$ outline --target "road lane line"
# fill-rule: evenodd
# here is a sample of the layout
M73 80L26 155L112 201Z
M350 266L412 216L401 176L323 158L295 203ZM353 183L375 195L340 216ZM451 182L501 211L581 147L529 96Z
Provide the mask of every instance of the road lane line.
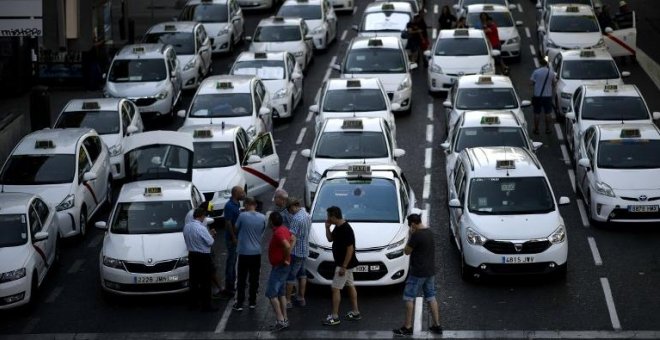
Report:
M533 45L529 45L529 48L532 56L536 56L536 51Z
M104 237L104 234L99 234L91 240L87 247L90 248L97 248L98 246L102 241Z
M345 40L346 36L347 36L348 30L344 30L340 38L340 40L343 40L341 41Z
M562 154L563 160L566 165L570 165L570 160L568 154L567 148L566 148L565 144L561 144L560 147Z
M588 237L588 242L591 250L595 265L600 267L603 263L598 249L594 238L592 237Z
M61 286L57 286L59 287L54 288L52 292L49 295L44 301L46 303L53 303L62 292L63 291L63 287Z
M540 66L540 64L537 58L533 58L533 61L536 68L539 68Z
M358 8L355 6L353 10L353 15L355 15L357 11Z
M413 334L418 334L421 332L422 328L422 317L423 305L423 301L422 297L416 297L414 305L414 313L413 330Z
M222 316L215 329L214 333L224 333L227 324L232 311L232 303L228 302Z
M528 39L531 39L531 33L529 28L527 27L523 28L525 29L525 33Z
M426 225L428 226L430 217L431 207L430 203L425 203L425 208L423 212L422 213L422 222Z
M438 4L435 4L433 7L433 12L434 14L438 14L438 10L439 8Z
M427 118L431 121L433 121L433 111L434 107L432 102L428 104L427 109Z
M81 259L77 259L79 260L74 261L67 273L69 274L73 274L78 272L83 264L84 264L85 260Z
M279 182L278 189L282 189L283 188L287 178L286 177L282 177Z
M615 330L621 330L621 326L616 310L609 282L607 278L601 277L600 279L605 297L606 302L612 325Z
M286 172L287 171L291 170L294 161L297 154L297 151L292 151L292 152L288 161L285 167Z
M426 148L425 153L425 167L426 169L430 169L431 168L432 160L432 149L430 148Z
M296 141L296 145L300 145L302 142L304 138L305 134L307 130L306 126L305 128L304 126L301 130L299 135Z
M432 33L432 38L435 39L436 39L437 35L437 29L435 28L433 28Z
M430 197L430 192L431 176L430 174L426 174L424 177L423 190L423 199L426 200Z
M426 134L426 141L430 143L433 141L433 125L429 124L427 125Z
M589 227L589 222L585 207L583 201L580 199L576 199L582 223L584 227Z
M575 174L573 169L569 169L568 172L568 174L572 188L575 194L576 191L575 182Z
M561 128L559 124L558 123L554 123L554 127L557 135L558 140L562 141L564 140L564 136L561 130Z
M306 118L306 122L310 122L312 120L314 113L310 111L309 111L307 116Z
M520 3L518 3L517 6L519 12L522 13L523 13L523 9Z

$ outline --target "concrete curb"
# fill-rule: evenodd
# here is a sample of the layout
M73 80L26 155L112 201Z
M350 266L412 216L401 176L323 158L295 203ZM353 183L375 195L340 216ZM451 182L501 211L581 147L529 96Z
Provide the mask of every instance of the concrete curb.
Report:
M651 79L658 89L660 89L660 65L639 48L636 51L636 59L638 63Z

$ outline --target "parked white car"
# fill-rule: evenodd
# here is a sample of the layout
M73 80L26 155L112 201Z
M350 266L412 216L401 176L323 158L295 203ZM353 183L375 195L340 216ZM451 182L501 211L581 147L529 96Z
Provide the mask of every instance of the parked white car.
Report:
M238 4L237 0L189 0L180 14L179 19L185 21L194 21L202 23L211 41L212 49L212 53L226 52L231 53L236 45L242 41L244 37L244 21L243 12Z
M246 37L247 41L251 42L248 50L252 52L288 52L292 53L304 71L312 61L314 44L310 30L304 19L300 18L285 18L273 16L261 20L258 25L253 36Z
M337 17L333 9L328 0L285 0L277 12L277 16L287 18L300 18L304 19L309 28L310 33L313 37L314 48L318 50L323 50L327 49L331 42L336 41L337 37Z

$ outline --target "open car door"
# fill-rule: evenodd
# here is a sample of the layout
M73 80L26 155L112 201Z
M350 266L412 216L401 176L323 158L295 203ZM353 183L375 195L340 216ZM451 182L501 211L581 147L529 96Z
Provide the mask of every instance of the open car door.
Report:
M246 178L247 191L250 196L255 196L272 189L276 189L279 184L279 168L280 164L279 157L276 152L274 140L271 133L264 133L253 139L248 148L245 157L242 161L242 169Z
M604 38L607 49L613 57L630 56L636 55L636 38L637 34L636 25L636 17L635 12L632 12L632 27L620 28L612 31L606 30L604 34Z
M128 136L125 143L125 149L126 182L157 179L170 179L192 181L192 169L194 149L193 144L193 136L188 133L168 131L150 131Z

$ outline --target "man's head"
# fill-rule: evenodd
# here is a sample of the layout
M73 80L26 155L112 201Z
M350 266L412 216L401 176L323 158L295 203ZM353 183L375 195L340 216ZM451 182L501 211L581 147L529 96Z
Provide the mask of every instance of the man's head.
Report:
M626 1L620 1L619 4L619 8L621 12L629 12L630 10L630 9Z
M343 219L342 213L340 208L336 206L332 206L328 208L327 209L327 221L333 224L337 225L337 223Z
M489 17L489 15L487 13L483 12L481 12L479 16L480 20L480 21L484 22L484 23L488 21Z
M282 217L280 213L275 211L275 212L270 213L269 217L269 221L272 227L274 228L278 227L282 225L283 221Z
M422 222L421 215L416 213L412 213L414 214L410 214L407 218L408 226L415 230L422 226Z
M283 189L279 188L277 189L276 189L273 197L273 201L276 206L280 208L282 208L286 207L288 197L288 193Z
M244 200L243 204L245 208L245 210L250 211L255 211L257 207L257 203L254 197L245 197Z
M207 215L207 209L203 207L200 206L193 211L193 218L198 221L203 222L205 218Z
M548 65L548 63L547 56L539 56L538 60L541 67L544 67Z
M290 197L287 201L286 206L290 214L296 214L301 208L301 204L299 199L294 197Z
M243 187L239 186L234 186L231 191L231 196L233 200L241 200L245 197L245 193Z

